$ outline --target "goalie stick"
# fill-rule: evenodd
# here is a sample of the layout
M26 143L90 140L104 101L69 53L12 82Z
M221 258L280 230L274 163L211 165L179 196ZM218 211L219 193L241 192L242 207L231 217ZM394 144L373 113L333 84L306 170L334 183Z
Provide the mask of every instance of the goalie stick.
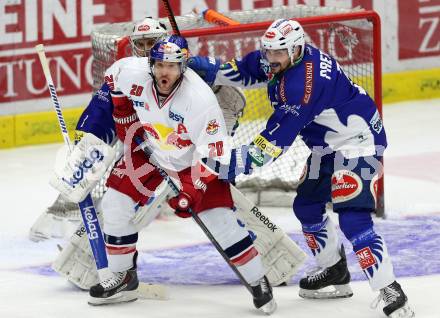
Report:
M78 204L81 212L81 216L85 227L98 271L99 276L101 280L106 279L110 274L107 268L108 267L108 263L106 255L104 241L97 215L91 195L89 194L85 199ZM49 90L54 108L65 144L68 148L70 153L72 151L72 147L68 133L67 127L65 122L50 71L43 44L40 44L35 46L37 52L40 60Z

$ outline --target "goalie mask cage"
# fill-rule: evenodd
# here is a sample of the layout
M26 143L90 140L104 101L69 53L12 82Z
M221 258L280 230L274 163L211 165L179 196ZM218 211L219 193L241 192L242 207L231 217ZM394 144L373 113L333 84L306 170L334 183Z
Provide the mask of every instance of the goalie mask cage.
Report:
M381 55L380 22L379 16L375 12L358 9L346 9L330 7L313 7L301 5L291 7L285 6L281 7L222 13L241 24L232 26L217 26L208 24L200 15L193 14L175 17L183 36L187 38L192 55L207 55L220 58L224 62L234 57L239 58L251 51L260 48L260 38L273 20L281 18L294 18L302 24L306 34L306 42L332 55L351 79L364 88L374 99L382 114L381 89ZM304 170L306 160L310 152L299 136L293 145L285 154L272 164L259 170L251 176L240 176L237 180L237 186L245 192L257 192L256 199L258 205L291 205L294 191ZM127 35L132 31L133 23L116 23L103 25L92 32L92 40L93 58L92 71L95 91L102 85L105 70L117 59L132 55ZM266 120L272 112L265 88L244 90L247 102L243 114L239 119L239 125L234 136L234 145L248 144L264 128ZM383 176L377 182L377 214L383 216ZM159 19L167 25L168 31L172 29L167 19Z

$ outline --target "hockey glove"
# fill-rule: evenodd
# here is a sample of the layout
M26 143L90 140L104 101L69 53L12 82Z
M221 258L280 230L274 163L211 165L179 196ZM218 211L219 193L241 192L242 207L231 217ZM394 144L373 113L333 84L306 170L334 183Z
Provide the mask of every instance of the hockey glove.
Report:
M115 126L117 135L120 140L129 145L133 144L133 139L136 135L143 139L144 134L144 130L138 118L136 111L135 111L131 101L125 96L120 93L116 92L112 92L112 100L114 105L113 114L113 118L115 122Z
M206 184L199 179L195 180L194 184L190 174L179 174L180 179L182 187L180 193L175 197L171 198L168 202L171 208L175 210L176 215L180 217L185 218L191 217L190 209L193 209L195 205L201 201L204 193L207 187Z
M201 77L208 85L212 86L215 82L216 76L220 66L220 60L212 57L195 56L189 58L187 65Z

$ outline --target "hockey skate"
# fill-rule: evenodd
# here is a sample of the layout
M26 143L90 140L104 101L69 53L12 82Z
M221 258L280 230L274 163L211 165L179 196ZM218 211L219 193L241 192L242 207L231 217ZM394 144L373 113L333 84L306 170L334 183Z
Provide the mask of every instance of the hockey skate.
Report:
M395 281L393 283L384 288L380 290L380 293L376 300L372 303L372 308L376 308L380 301L384 302L383 312L384 312L386 316L393 318L410 318L415 317L415 314L408 304L407 297L401 288L400 284Z
M276 309L277 305L274 299L273 300L272 288L266 276L265 276L259 280L258 285L254 286L251 286L253 296L253 300L255 307L263 312L268 315L272 314Z
M335 265L328 267L300 280L299 286L300 284L299 296L303 298L316 299L322 299L345 298L351 297L353 294L352 290L349 284L351 276L348 270L346 258L343 245L341 247L340 254L341 258Z
M126 271L114 273L114 276L99 283L91 287L89 292L90 296L88 302L91 305L95 306L134 301L138 299L138 294L137 289L139 285L139 281L137 275L136 266L137 252L136 252L133 259L134 266Z

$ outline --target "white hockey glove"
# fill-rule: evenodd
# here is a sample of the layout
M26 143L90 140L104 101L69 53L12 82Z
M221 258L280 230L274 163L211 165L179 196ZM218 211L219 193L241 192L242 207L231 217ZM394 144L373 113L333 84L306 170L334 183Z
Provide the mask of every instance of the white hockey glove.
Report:
M245 226L247 230L253 232L256 237L254 244L256 248L262 257L263 264L267 270L266 275L272 286L276 286L289 281L291 277L297 273L300 267L305 261L307 257L306 253L293 241L287 236L281 228L280 228L265 215L235 187L231 185L231 192L233 197L234 203L237 208L237 217Z
M110 146L92 134L87 133L75 147L71 154L68 157L65 163L56 163L54 176L50 179L50 184L70 201L77 203L82 201L96 185L105 173L107 169L112 163L115 156L115 150Z

